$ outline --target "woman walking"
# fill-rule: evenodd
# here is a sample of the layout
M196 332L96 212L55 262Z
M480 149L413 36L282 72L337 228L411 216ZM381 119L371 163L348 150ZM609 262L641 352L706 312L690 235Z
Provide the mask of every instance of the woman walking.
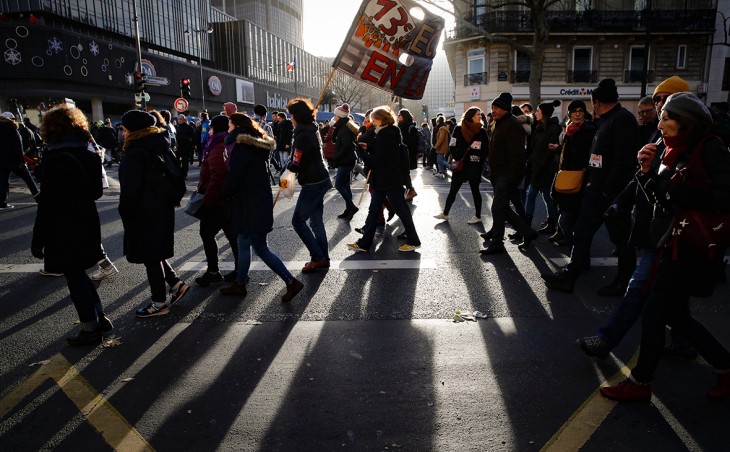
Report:
M460 125L456 127L451 137L449 149L454 160L462 163L462 170L452 171L452 177L450 191L447 197L443 213L435 216L435 218L448 221L449 217L449 212L463 183L468 181L472 193L475 209L475 215L469 219L466 223L475 224L481 222L482 197L479 190L483 166L487 156L489 143L487 132L483 127L480 108L471 107L463 114Z
M233 113L229 119L230 123L229 127L230 133L236 135L236 141L230 162L230 170L222 187L222 193L233 198L233 226L238 235L238 273L235 283L231 286L219 289L222 294L245 297L247 293L246 285L252 256L251 249L285 282L288 291L282 296L282 301L288 302L303 289L303 284L290 273L278 256L268 248L267 236L273 229L273 198L269 182L267 164L270 154L275 148L275 140L263 131L259 124L243 113Z
M333 138L335 145L335 151L333 160L333 164L337 169L335 180L335 188L343 198L346 204L346 208L342 214L338 215L339 218L350 221L359 209L352 201L351 180L352 171L355 165L356 158L354 149L358 126L349 118L350 106L346 103L337 107L334 112L337 119L334 125Z
M53 272L61 273L65 276L72 301L79 317L81 328L77 335L66 338L69 344L75 346L99 344L103 334L112 330L112 324L104 313L100 299L95 287L85 270L95 265L102 257L100 222L95 201L102 196L102 185L101 160L98 154L89 151L89 144L92 139L86 118L81 110L64 105L50 110L44 114L40 132L47 145L41 169L43 191L39 197L31 248L33 256L44 260L45 268Z

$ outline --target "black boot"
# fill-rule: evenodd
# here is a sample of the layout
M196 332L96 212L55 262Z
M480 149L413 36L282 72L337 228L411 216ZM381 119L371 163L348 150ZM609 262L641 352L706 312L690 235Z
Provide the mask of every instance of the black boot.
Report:
M347 221L351 221L354 215L354 214L358 212L359 208L353 205L353 206L347 209L344 216L342 217L341 218Z
M539 236L538 232L531 229L529 229L529 230L524 237L523 241L518 245L518 249L522 251L524 251L528 246L529 248L530 243L539 237Z

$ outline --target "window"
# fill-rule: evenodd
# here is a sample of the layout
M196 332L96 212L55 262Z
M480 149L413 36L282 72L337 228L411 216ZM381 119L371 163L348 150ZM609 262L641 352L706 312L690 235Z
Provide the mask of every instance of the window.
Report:
M676 68L679 69L685 69L686 67L687 51L687 46L685 45L679 45L678 48Z
M487 4L486 0L475 0L474 4L475 6L475 17L477 17L486 14L487 10L486 5Z
M645 49L642 45L642 47L631 47L630 53L629 70L633 72L638 70L639 72L644 70L645 56Z
M592 47L576 47L573 51L573 73L570 82L577 82L592 83Z
M519 51L515 51L515 69L513 78L513 83L521 83L528 82L529 80L531 68L531 60L530 56L526 54Z
M592 0L576 0L575 7L576 12L582 12L591 10L592 6Z
M469 84L480 84L487 83L484 76L485 60L485 52L483 48L479 49L469 50L467 56L467 72Z

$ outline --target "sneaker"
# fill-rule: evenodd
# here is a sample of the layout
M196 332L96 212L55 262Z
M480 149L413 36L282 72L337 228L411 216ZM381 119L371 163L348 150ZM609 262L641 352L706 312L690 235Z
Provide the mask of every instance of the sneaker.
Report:
M113 263L112 265L106 268L100 265L98 270L91 275L91 279L95 281L100 281L108 277L110 277L120 272Z
M42 275L47 276L51 276L56 277L63 276L63 273L57 273L46 271L45 268L43 268L38 272Z
M367 252L367 250L359 246L359 245L356 241L355 243L351 243L347 244L347 247L352 250L358 252Z
M312 273L319 269L326 269L330 268L330 263L329 259L324 259L317 261L311 261L306 264L302 269L302 273Z
M158 304L153 302L144 308L141 308L136 311L136 316L142 318L158 316L165 315L169 313L169 307L167 303Z
M282 297L282 302L288 302L292 300L304 287L303 283L296 279L293 279L287 286L287 291Z
M449 218L447 214L441 213L442 214L435 215L434 218L436 219L448 221Z
M73 346L96 345L100 344L102 342L102 338L101 331L87 331L82 329L76 336L68 337L66 339L69 345Z
M422 246L420 245L404 244L399 247L398 250L402 252L409 252L414 251Z
M478 252L482 255L490 255L503 254L507 252L502 242L496 242L492 241L485 249L482 249Z
M235 269L234 271L230 272L223 277L225 278L223 278L225 282L234 282L236 279L238 275L238 273Z
M584 353L591 357L596 357L601 359L605 359L609 356L611 349L599 336L591 336L578 339L575 343Z
M202 287L206 287L212 284L218 284L223 283L224 279L220 272L216 271L217 272L205 272L202 276L195 279L196 284Z
M182 297L183 297L190 288L191 287L181 280L171 288L169 292L170 296L170 306L173 306L180 301Z
M481 223L481 218L476 216L474 216L468 220L467 223L470 224L474 224Z
M0 211L2 211L12 209L16 206L12 205L5 205L7 206L0 207Z
M717 400L724 399L730 397L730 373L718 374L718 384L709 390L706 395L708 398Z
M635 382L630 378L626 378L624 381L614 386L600 388L600 393L605 397L613 400L622 401L647 401L651 399L651 386L647 384L645 385L639 384Z

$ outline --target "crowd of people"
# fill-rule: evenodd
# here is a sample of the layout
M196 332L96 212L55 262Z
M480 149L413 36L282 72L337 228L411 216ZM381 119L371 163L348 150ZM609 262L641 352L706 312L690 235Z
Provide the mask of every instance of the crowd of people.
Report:
M711 112L677 75L659 84L652 95L638 101L638 118L621 104L615 81L603 79L591 93L592 113L583 100L569 100L565 118L554 114L561 101L515 105L511 93L498 94L487 113L475 106L466 109L459 121L439 116L419 127L408 110L381 106L368 111L362 126L355 123L348 104L337 105L332 122L317 124L315 107L306 99L294 99L267 124L267 109L259 104L251 115L238 112L235 103L225 103L223 113L210 119L204 112L195 127L181 114L175 127L169 112L131 110L122 116L118 136L109 122L90 126L79 109L62 106L45 112L39 134L47 147L38 174L42 190L30 188L39 205L31 251L44 261L45 271L64 274L82 329L67 341L73 345L95 344L114 327L104 313L92 279L100 280L119 271L104 253L95 203L104 188L104 159L97 142L119 160L120 199L118 208L124 229L124 254L129 262L145 265L152 300L135 313L140 318L164 315L191 289L167 261L174 256L175 209L181 199L166 190L175 174L167 170L166 162L178 161L179 177L184 178L194 157L201 167L196 191L204 196L198 215L207 270L194 281L201 287L228 282L220 291L225 296L246 297L252 251L284 281L283 302L291 301L304 287L268 246L267 237L274 225L271 170L295 173L300 188L290 224L311 257L301 271L306 274L331 267L324 217L324 195L334 186L345 204L339 219L350 222L357 210L350 185L358 170L366 177L371 195L365 225L354 230L363 236L346 246L357 253L371 250L377 228L397 215L403 226L401 252L413 252L422 246L408 202L417 196L410 174L419 161L438 178L450 178L450 189L442 210L434 217L445 222L464 182L470 184L475 213L466 223L483 223L481 183L487 178L495 191L491 201L491 227L483 234L485 256L505 253L506 222L516 231L506 237L525 251L541 232L557 245L570 248L570 262L557 272L542 274L547 289L571 293L580 275L590 268L592 237L605 224L619 265L612 283L598 290L598 295L623 297L614 314L594 335L578 339L577 344L587 355L605 359L638 318L642 318L641 354L629 378L617 386L601 388L602 395L619 401L651 398L650 384L663 349L665 326L671 326L672 348L691 355L700 354L716 371L719 383L708 392L708 398L730 397L730 353L689 313L689 296L708 296L724 272L724 250L702 250L677 237L686 225L678 222L679 215L700 215L708 210L722 216L730 213L730 152L723 128L730 119L725 112ZM2 180L6 183L11 170L22 176L23 139L11 112L0 116L0 132L20 150L3 164ZM225 275L220 272L216 237L222 230L235 256L235 270ZM545 204L546 218L533 228L537 196ZM100 267L90 278L84 270L96 264ZM328 168L336 168L333 185Z

